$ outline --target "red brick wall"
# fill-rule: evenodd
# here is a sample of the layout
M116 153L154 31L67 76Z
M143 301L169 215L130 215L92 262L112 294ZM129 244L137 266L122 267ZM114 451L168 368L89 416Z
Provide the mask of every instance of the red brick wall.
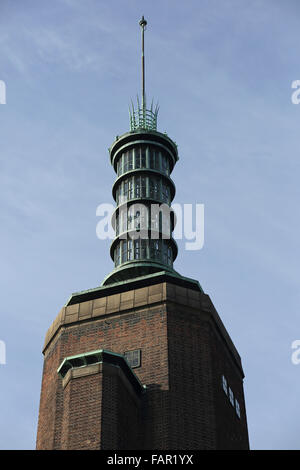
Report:
M101 422L102 428L101 437L95 427L94 438L82 431L81 442L85 441L91 448L99 446L104 449L193 449L248 448L247 422L245 417L242 372L240 368L239 357L224 327L207 296L194 290L182 288L168 283L141 289L67 307L57 322L61 327L51 328L47 336L37 441L37 448L81 448L76 436L72 436L71 421L74 425L82 419L81 414L90 413L92 408L102 409ZM79 407L76 415L70 417L70 412L79 400L89 394L93 379L81 378L63 390L62 380L57 373L57 369L65 357L99 349L104 349L123 354L127 350L142 349L142 366L133 370L143 384L148 385L141 410L143 433L137 432L140 412L116 377L107 376L102 379L102 402L98 382L96 387L97 395L93 403L87 400L86 408ZM240 402L242 419L238 420L222 389L221 379L222 373L226 376ZM107 414L115 416L114 420L104 420ZM131 436L129 441L123 438L126 434ZM65 432L69 428L68 439Z
M63 401L61 381L56 371L60 363L61 353L61 343L57 342L54 347L50 347L49 353L44 361L42 382L40 402L38 427L37 436L37 449L55 449L60 447L61 425Z
M201 315L186 311L175 306L169 308L168 319L169 356L170 378L170 419L169 448L192 449L216 449L214 407L212 389L211 351L209 340L209 332L210 326L208 322L201 319Z
M62 432L61 449L78 450L90 449L93 450L100 449L101 424L102 404L102 373L98 372L93 374L70 379L63 392L63 402L64 400L62 423Z
M145 419L149 422L155 420L159 426L161 403L156 400L156 389L158 385L161 390L168 388L168 374L166 328L166 317L165 306L148 309L142 309L100 320L80 324L63 329L51 347L52 351L46 355L41 396L37 448L53 448L58 449L62 446L60 441L63 416L63 396L62 379L58 377L57 370L64 357L98 349L106 349L118 353L122 353L127 350L142 349L142 366L134 371L143 384L148 384L148 399L150 407ZM160 439L156 444L161 445Z
M140 449L142 445L141 439L142 435L141 408L141 403L142 397L135 396L119 374L105 373L103 380L102 420L101 438L102 440L101 449L106 450L114 449L125 450Z
M78 369L69 370L63 381L64 387L63 395L64 401L62 423L62 432L61 449L77 450L117 449L121 450L132 449L141 445L140 441L141 431L140 426L141 422L140 415L140 397L136 393L122 370L116 366L105 363L100 363Z

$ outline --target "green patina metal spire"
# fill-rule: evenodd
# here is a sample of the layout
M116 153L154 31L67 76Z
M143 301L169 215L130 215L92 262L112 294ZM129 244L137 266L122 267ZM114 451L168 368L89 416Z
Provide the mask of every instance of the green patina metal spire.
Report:
M144 33L147 22L143 17L139 22L142 38L142 59L141 102L137 96L137 107L135 108L132 101L129 109L130 117L130 131L118 137L109 149L111 162L117 174L117 178L114 183L112 192L116 203L116 208L112 218L112 224L116 234L110 249L110 253L116 267L104 280L102 285L106 285L125 281L142 276L164 271L177 275L173 268L173 262L177 255L177 245L172 236L175 220L171 205L173 199L175 195L175 186L170 175L178 159L177 145L165 134L157 131L158 104L154 107L152 102L150 109L146 107L145 76Z

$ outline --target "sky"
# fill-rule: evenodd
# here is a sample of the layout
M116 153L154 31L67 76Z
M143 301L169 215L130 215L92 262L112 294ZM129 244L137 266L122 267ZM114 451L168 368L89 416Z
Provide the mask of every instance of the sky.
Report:
M37 0L0 0L0 80L6 84L6 104L0 104L0 263L1 308L0 340L6 347L6 363L0 365L0 449L35 449L35 444L43 363L42 348L47 329L72 293L98 286L113 267L109 254L110 240L99 240L96 235L98 204L113 203L111 189L115 176L109 161L108 149L116 137L129 130L128 105L140 90L140 30L138 22L143 14L148 22L145 34L146 96L159 102L158 130L165 132L178 144L179 160L172 174L176 187L175 203L205 204L205 240L202 250L186 251L184 241L178 241L179 253L174 268L184 276L197 279L214 304L241 356L245 375L244 387L251 449L299 449L299 410L300 365L292 362L292 343L300 338L299 304L300 299L299 142L300 106L292 103L292 81L300 79L299 53L300 7L298 0L188 0L184 2L177 0L53 0L49 2Z

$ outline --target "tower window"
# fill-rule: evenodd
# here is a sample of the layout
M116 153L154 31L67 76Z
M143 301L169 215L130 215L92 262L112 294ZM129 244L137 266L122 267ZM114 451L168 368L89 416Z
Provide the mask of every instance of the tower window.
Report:
M235 402L235 408L237 416L240 418L240 406L238 401L236 399Z
M118 266L120 263L120 245L118 245L115 250L115 266Z
M228 385L227 380L223 374L222 377L222 387L226 395L227 395L232 406L234 408L237 415L240 419L241 414L240 411L240 407L239 403L237 399L235 399L234 394L232 390Z
M227 381L224 375L222 377L222 385L223 389L226 394L227 396L228 394L228 390Z
M135 180L135 193L134 197L139 198L140 196L141 181L140 176L137 176Z
M128 198L126 199L132 199L133 197L133 180L131 177L128 181Z
M131 230L133 227L133 220L134 220L132 215L130 211L128 213L127 222L127 226L128 230Z
M126 262L127 260L127 241L123 241L122 244L122 263Z
M135 152L135 169L144 168L146 168L146 147L144 146L141 147L136 149Z
M134 259L140 259L140 239L136 239L138 240L134 240Z
M234 396L233 392L229 386L229 400L233 407L235 406Z
M167 185L163 184L162 187L162 198L163 202L164 202L168 203L169 201L169 189Z
M150 190L149 197L153 199L158 199L159 197L159 181L157 178L151 177L149 181L149 186Z
M146 168L146 148L143 146L141 150L141 168Z
M124 171L124 173L132 170L133 166L133 153L131 149L123 154L118 163L118 175L122 174Z
M163 242L162 249L163 259L163 263L166 264L167 264L167 252L168 248L166 244L164 243L166 242Z
M128 153L128 171L131 171L133 167L133 158L132 151L131 149Z
M133 240L129 239L131 240L128 240L127 245L128 248L127 253L127 260L129 261L133 259Z
M166 264L170 266L172 265L172 250L171 248L165 240L163 240L162 243L163 262L165 264Z
M139 349L137 350L128 351L124 352L124 356L129 364L131 368L136 368L141 366L141 350Z
M123 164L124 173L128 171L128 153L127 151L124 155L124 166Z
M121 233L125 231L126 231L127 227L126 211L123 207L119 212L116 219L117 231L117 233Z
M147 178L143 177L141 179L141 197L146 197L146 179Z
M138 169L140 168L141 164L140 156L141 152L141 149L140 148L136 148L135 153L135 168Z
M168 159L166 155L162 155L162 169L165 174L169 175L169 166Z
M119 177L122 172L122 155L119 159L119 160L117 164L117 174Z
M155 259L160 260L161 256L161 251L160 240L151 240L152 256Z
M146 259L147 257L147 241L149 240L141 239L141 259Z
M123 184L123 189L124 201L126 201L128 196L128 180L125 180Z
M159 156L158 152L153 149L151 149L150 158L150 168L153 169L159 170Z

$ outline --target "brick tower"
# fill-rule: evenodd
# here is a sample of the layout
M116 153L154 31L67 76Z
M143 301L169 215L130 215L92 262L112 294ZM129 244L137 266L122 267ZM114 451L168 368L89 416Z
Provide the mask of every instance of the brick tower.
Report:
M110 161L117 175L112 191L117 206L111 222L117 234L110 248L115 267L99 287L73 294L60 312L47 332L43 350L44 362L37 437L37 449L107 449L112 450L173 449L248 449L249 445L243 387L244 376L240 357L208 295L204 293L198 281L181 276L172 267L177 254L177 246L172 236L175 218L170 207L175 194L175 187L170 175L178 159L177 146L168 136L157 131L157 108L146 108L144 70L144 30L147 23L143 17L140 22L142 37L142 98L136 109L132 107L130 118L130 131L117 138L110 148Z

